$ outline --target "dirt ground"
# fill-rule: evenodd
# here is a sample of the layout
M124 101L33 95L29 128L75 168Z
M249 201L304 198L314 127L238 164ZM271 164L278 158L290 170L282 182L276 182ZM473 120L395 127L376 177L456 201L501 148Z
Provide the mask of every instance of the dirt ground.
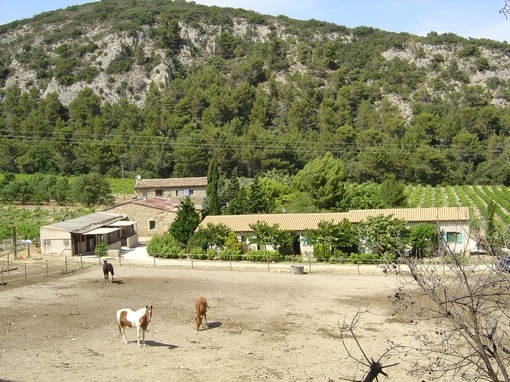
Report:
M65 277L27 286L0 290L0 381L183 381L330 381L361 380L367 368L348 357L340 337L339 323L351 320L358 311L366 310L355 332L368 357L379 358L392 342L416 347L416 337L428 329L424 324L396 314L392 303L397 288L404 281L402 276L390 275L295 274L287 272L174 269L162 269L136 265L118 265L114 284L104 285L99 265ZM146 336L147 347L136 346L136 329L126 329L127 345L121 342L115 320L116 309L127 307L137 309L147 304L154 305L154 314ZM389 359L383 358L382 364L400 363L387 369L388 379L380 375L379 380L398 381L429 381L418 373L412 362L420 357L418 352L401 352L394 350ZM205 296L209 301L208 319L210 327L195 334L193 301L199 295ZM356 357L362 357L351 337L346 343Z

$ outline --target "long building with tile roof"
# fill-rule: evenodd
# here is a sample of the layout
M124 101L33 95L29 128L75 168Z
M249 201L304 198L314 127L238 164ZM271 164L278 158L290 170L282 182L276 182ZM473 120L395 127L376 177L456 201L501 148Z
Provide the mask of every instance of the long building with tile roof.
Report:
M469 226L469 210L464 207L440 207L438 208L407 208L385 209L351 210L347 212L337 213L278 214L225 215L208 216L200 223L199 227L205 227L209 224L224 224L237 234L239 238L244 240L252 231L250 226L258 222L264 222L271 226L277 224L281 230L294 232L298 237L303 231L317 229L321 220L338 224L345 219L354 224L358 224L368 218L383 215L406 221L409 225L421 223L432 223L438 225L438 230L444 234L445 241L454 252L463 252L473 250L476 245L475 241L471 238ZM300 236L301 248L301 253L314 251L306 244L306 240Z

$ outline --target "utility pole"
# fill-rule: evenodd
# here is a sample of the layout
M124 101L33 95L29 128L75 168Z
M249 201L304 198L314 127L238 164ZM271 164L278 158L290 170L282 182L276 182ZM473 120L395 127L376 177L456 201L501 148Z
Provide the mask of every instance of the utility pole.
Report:
M125 193L124 180L124 175L123 162L121 159L121 169L122 185L123 199L124 203L126 199Z
M16 228L14 225L12 229L13 247L13 253L14 259L17 259L17 245L16 232Z

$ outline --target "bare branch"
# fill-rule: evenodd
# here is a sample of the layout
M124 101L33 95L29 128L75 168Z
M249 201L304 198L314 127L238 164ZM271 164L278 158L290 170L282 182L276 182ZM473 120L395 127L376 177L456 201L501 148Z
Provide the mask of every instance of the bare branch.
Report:
M427 348L437 356L429 358L434 360L434 364L430 366L435 372L452 377L457 376L462 380L508 381L507 366L510 362L510 357L506 350L510 347L510 322L508 310L510 299L508 274L496 271L492 263L488 263L481 258L475 265L472 258L447 252L441 262L409 260L408 265L412 275L421 292L429 298L428 312L440 322L449 322L449 327L440 332L440 343L427 342Z
M350 323L343 322L341 325L339 323L340 332L342 343L348 355L348 357L363 365L369 369L362 380L362 382L372 382L377 379L378 375L381 374L387 377L388 375L383 369L398 365L397 363L382 366L384 365L380 362L384 357L389 358L393 350L400 347L399 345L392 345L375 361L371 358L368 357L361 345L355 333L355 327L359 322L361 317L364 312L358 311L353 318ZM356 358L352 353L346 342L346 335L350 335L356 344L359 351L362 355L363 359Z
M510 5L508 0L505 0L505 2L504 7L500 9L499 13L504 15L507 20L508 20L508 16L510 13Z

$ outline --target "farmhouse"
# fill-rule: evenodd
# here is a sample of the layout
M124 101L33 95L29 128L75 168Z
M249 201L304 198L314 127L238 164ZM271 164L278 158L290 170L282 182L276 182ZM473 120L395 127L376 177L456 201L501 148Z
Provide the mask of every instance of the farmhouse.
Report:
M107 244L109 250L120 250L122 246L131 248L137 245L141 237L146 238L164 234L175 219L180 204L177 200L158 197L149 197L145 199L140 198L121 203L98 212L78 218L41 227L40 232L40 246L42 254L65 254L80 255L93 252L97 244L103 242ZM195 205L197 209L202 207Z
M197 177L195 178L143 179L137 179L134 189L139 196L134 199L111 207L99 212L62 222L51 224L40 228L40 246L42 254L61 254L80 255L94 252L95 246L102 242L106 243L109 250L119 250L123 246L130 248L138 245L139 237L150 237L165 233L175 218L182 198L189 197L194 204L197 211L201 211L201 205L206 195L207 177Z
M207 179L206 177L189 177L185 178L150 179L137 179L134 188L137 196L143 199L147 199L154 196L168 199L179 204L182 198L189 197L197 205L201 205L206 195Z
M94 252L96 245L100 243L106 243L108 250L120 250L122 245L133 247L138 244L138 236L136 232L136 222L128 220L126 215L122 214L113 214L102 212L98 212L73 219L40 227L40 248L41 254L46 255L56 254L59 255L81 255Z
M471 237L469 225L469 212L467 208L461 207L445 207L441 208L413 208L354 210L343 213L286 214L235 215L226 215L208 216L200 223L200 227L205 227L209 224L224 224L237 234L238 239L247 244L253 249L257 249L256 244L250 244L248 239L252 233L251 225L259 222L264 222L271 226L277 224L281 230L286 230L295 233L294 252L304 254L313 252L313 247L308 244L306 238L301 235L304 231L317 228L319 222L325 221L337 224L346 219L353 224L357 224L371 216L375 217L380 215L389 216L406 221L410 225L422 223L431 223L436 224L442 237L439 245L445 248L446 246L455 253L461 253L473 251L476 246L475 242Z
M168 228L175 218L177 212L179 207L179 202L169 199L154 196L152 197L135 199L128 202L119 204L104 210L110 213L122 214L137 222L137 232L140 237L151 237L155 235L161 235L167 232Z

